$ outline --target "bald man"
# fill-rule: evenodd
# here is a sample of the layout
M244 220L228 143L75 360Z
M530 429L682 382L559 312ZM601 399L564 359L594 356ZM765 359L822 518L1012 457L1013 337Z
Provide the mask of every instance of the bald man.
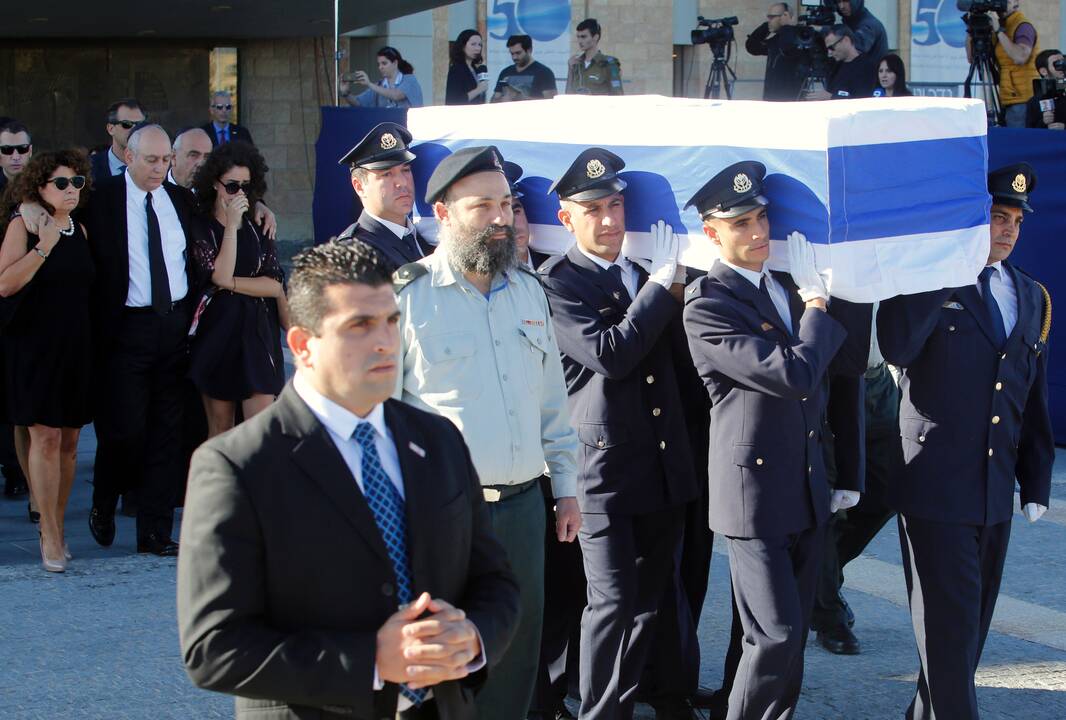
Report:
M210 136L202 128L194 127L182 131L175 137L173 145L174 157L169 179L172 182L185 188L191 188L193 178L197 170L201 167L213 148Z

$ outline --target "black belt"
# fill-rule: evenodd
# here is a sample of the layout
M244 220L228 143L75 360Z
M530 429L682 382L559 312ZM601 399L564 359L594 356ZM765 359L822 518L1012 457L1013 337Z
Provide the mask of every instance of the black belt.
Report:
M155 313L153 306L127 306L124 308L127 313L134 314L144 314ZM177 301L170 303L169 308L165 314L169 314L185 306L187 302L188 296L187 296Z
M522 493L537 485L539 477L535 479L521 483L510 485L498 485L482 486L484 499L487 502L499 502Z

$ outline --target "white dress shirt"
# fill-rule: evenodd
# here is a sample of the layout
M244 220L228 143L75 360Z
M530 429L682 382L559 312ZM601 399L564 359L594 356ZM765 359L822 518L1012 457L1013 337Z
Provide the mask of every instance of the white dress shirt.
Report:
M414 244L416 250L421 257L425 256L416 238L414 229L412 225L402 225L383 219L364 209L365 213L395 234L399 239L403 240L407 235L411 234L411 239L408 241Z
M147 214L145 204L147 192L137 187L128 173L125 175L126 189L127 236L129 260L129 286L126 305L130 307L149 307L152 303L148 242ZM166 190L161 186L152 192L153 207L159 223L164 259L169 282L171 302L176 302L184 298L188 291L188 281L186 273L186 237L175 208Z
M794 333L791 317L791 310L788 296L784 288L777 281L765 266L761 272L754 271L737 266L719 257L719 262L725 264L754 285L756 289L760 287L760 281L764 279L771 299L779 316L790 333Z
M114 154L113 147L108 149L107 154L107 158L110 172L112 176L122 174L126 167L126 163Z
M1010 275L1002 266L1002 262L997 262L990 265L993 270L989 282L993 297L999 306L1003 321L1006 338L1010 337L1017 321L1018 314L1017 303L1017 292L1013 280Z
M631 300L635 298L639 289L639 276L634 263L620 253L614 262L613 262L588 252L578 244L577 249L586 257L605 270L607 270L613 265L618 265L621 270L621 279L623 284L630 296Z

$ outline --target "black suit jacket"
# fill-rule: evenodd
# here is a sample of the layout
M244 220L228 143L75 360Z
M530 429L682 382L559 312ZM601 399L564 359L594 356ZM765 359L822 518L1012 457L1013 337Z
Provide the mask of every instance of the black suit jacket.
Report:
M248 143L254 145L250 132L243 126L233 123L229 123L229 131L230 141L243 141ZM200 127L208 134L211 139L213 146L218 146L218 140L215 128L211 121Z
M113 176L112 175L108 158L110 148L106 148L93 154L90 158L91 174L94 187L99 183Z
M183 521L178 569L178 619L184 661L189 675L199 687L238 695L237 710L243 719L349 717L367 720L394 716L399 686L389 683L380 692L372 690L378 629L397 608L394 573L384 543L363 495L328 433L290 384L272 407L229 432L205 443L193 456ZM459 431L447 420L389 399L385 404L385 419L395 441L403 477L413 593L428 592L464 610L480 633L489 667L501 658L513 634L518 614L518 588L503 551L492 533L477 475ZM441 720L475 719L473 694L487 676L485 668L460 682L447 682L432 688Z
M408 263L417 261L423 257L432 254L435 248L420 238L415 239L421 250L421 254L416 253L414 247L409 243L396 236L391 230L375 219L364 210L356 222L350 226L339 236L340 240L355 238L368 243L381 252L397 269Z
M578 459L578 501L583 512L633 514L648 513L692 500L697 494L694 469L675 372L670 323L679 317L680 305L665 288L649 280L639 267L640 290L630 303L616 278L586 257L574 246L564 255L552 257L538 268L551 308L568 391L571 421L580 441Z

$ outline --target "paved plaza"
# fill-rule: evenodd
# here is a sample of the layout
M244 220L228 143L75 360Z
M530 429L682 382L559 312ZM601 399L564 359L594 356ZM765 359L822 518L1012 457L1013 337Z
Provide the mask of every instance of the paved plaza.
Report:
M182 670L175 620L175 561L135 554L134 520L119 516L116 543L109 549L96 546L87 529L94 438L91 427L85 429L80 446L77 479L68 514L68 538L74 559L65 575L49 575L40 568L35 527L26 520L26 502L0 500L0 707L1 720L220 718L233 716L230 698L194 689ZM978 678L982 719L1061 720L1066 718L1066 451L1059 451L1051 510L1033 526L1016 514L1001 596ZM858 618L854 629L864 645L862 655L839 658L824 651L810 638L804 689L796 720L900 718L911 696L918 661L907 615L896 525L889 524L862 557L847 568L846 594ZM714 557L707 605L700 626L703 685L718 687L728 631L728 562L720 547ZM643 707L639 717L654 717Z

